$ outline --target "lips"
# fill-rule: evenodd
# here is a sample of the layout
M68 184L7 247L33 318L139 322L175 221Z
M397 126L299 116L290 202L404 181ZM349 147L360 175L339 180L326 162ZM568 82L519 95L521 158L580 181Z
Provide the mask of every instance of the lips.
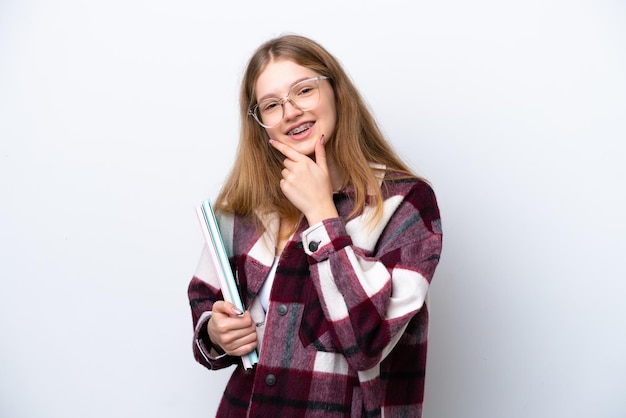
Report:
M300 125L293 129L287 132L287 135L296 135L305 131L311 128L314 124L314 122L310 122Z

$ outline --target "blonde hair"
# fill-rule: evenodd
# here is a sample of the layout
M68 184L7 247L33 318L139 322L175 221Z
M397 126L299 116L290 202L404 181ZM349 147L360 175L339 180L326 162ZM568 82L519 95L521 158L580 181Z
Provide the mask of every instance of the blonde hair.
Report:
M399 158L385 139L361 96L336 58L315 41L299 35L285 35L270 40L261 45L250 58L242 82L240 93L240 107L241 125L239 145L234 165L216 201L216 209L249 217L259 224L254 214L259 209L263 212L277 212L282 219L295 225L301 214L283 194L279 186L284 156L268 144L268 135L248 114L248 110L255 104L255 86L258 76L272 60L286 59L328 77L335 95L337 120L333 138L327 140L327 151L332 154L345 180L344 187L349 185L353 188L355 208L351 216L361 212L368 204L375 208L374 219L379 219L382 213L383 197L372 163L385 165L387 171L395 172L406 178L416 177L403 161Z

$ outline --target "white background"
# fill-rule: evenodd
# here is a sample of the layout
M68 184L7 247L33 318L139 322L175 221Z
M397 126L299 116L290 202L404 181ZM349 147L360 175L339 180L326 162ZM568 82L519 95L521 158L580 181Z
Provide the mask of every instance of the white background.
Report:
M237 94L245 62L259 43L287 31L317 39L339 58L369 103L387 136L412 166L431 181L439 197L445 233L443 257L431 289L432 315L425 418L625 417L626 413L626 297L625 238L626 3L598 0L457 1L247 2L103 0L0 0L0 417L212 417L229 372L209 372L192 361L191 321L185 292L203 242L192 208L203 198L214 195L232 162L238 137Z

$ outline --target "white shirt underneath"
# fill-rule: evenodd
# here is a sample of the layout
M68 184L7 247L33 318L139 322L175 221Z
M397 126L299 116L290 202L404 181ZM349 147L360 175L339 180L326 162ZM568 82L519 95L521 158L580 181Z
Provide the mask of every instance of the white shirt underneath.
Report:
M273 282L274 280L278 262L279 257L275 257L271 268L269 273L265 280L265 281L260 290L258 296L262 306L265 312L267 312L269 304L269 299Z

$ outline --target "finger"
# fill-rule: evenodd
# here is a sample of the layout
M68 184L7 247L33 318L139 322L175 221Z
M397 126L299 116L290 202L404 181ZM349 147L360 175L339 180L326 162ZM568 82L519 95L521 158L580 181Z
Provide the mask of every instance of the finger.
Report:
M246 340L236 341L228 348L232 347L232 350L226 349L225 350L226 353L233 356L242 356L247 354L257 347L258 342L257 341L256 334L250 338Z
M231 303L223 300L221 301L217 301L213 306L212 311L215 312L230 316L239 316L243 314L243 312Z
M251 351L256 347L257 343L257 338L256 331L252 331L233 339L231 338L226 338L227 341L223 341L221 345L222 349L228 354L233 355L243 355Z
M317 142L315 148L315 161L318 166L322 168L324 172L328 172L328 168L327 163L325 147L325 138L323 134Z
M236 317L219 314L214 314L208 322L209 329L213 329L221 336L219 340L224 341L225 335L232 335L236 338L247 333L247 330L254 329L254 322L248 312L247 314L241 317Z
M288 158L287 158L283 160L283 165L286 169L291 170L295 167L296 167L296 161L294 161Z
M245 340L250 341L250 335L256 335L256 325L249 314L245 321L241 319L236 319L236 321L240 321L235 325L237 326L232 328L221 338L224 340L226 339L230 341Z
M291 160L296 161L302 158L304 155L295 150L288 145L272 139L268 140L272 146L280 152L286 157Z
M245 338L249 335L256 332L256 325L251 320L250 323L244 322L239 319L235 320L239 322L228 322L225 324L217 324L216 329L220 334L220 338L223 343L228 343Z
M228 320L231 326L230 328L225 329L223 330L217 329L220 346L227 352L231 352L238 349L243 346L256 343L257 338L256 331L256 326L251 319L249 312L246 312L246 319L251 321L245 321L244 318L232 318ZM242 327L232 327L232 324L236 322L238 326L243 325L244 322L249 322L249 325Z

